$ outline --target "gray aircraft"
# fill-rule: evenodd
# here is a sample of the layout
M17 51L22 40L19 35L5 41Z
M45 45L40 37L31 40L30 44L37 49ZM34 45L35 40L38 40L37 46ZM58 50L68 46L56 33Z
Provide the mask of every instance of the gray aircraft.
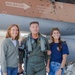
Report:
M51 29L57 27L59 28L61 32L61 36L62 40L66 41L67 45L68 45L69 51L70 55L69 53L67 60L67 63L71 63L67 66L67 69L65 73L67 74L65 75L75 75L75 74L72 74L72 70L74 72L73 70L75 67L74 68L74 64L71 64L75 62L75 12L74 7L75 9L75 4L70 4L69 2L65 3L61 2L63 1L59 2L55 2L55 5L51 4L50 0L38 0L38 3L37 0L32 0L30 3L30 0L24 0L24 3L19 0L17 0L13 2L13 0L9 1L5 0L1 0L0 9L0 32L4 30L5 31L7 30L8 26L9 26L14 23L14 24L18 24L20 28L21 31L25 33L27 32L31 32L29 30L29 23L32 21L38 21L40 24L40 32L45 35L46 35L49 40L50 40L50 33ZM74 3L75 2L74 0L70 3ZM0 34L1 37L3 35L1 34ZM36 3L36 5L33 4ZM60 0L55 0L58 1ZM73 69L72 68L73 66Z
M57 27L60 29L61 33L62 38L61 36L62 40L63 40L67 42L70 53L68 57L67 62L75 62L75 23L62 22L58 21L50 20L46 19L34 18L27 17L17 16L12 15L0 14L0 30L7 30L8 26L14 23L14 24L18 24L20 28L21 31L24 32L29 32L29 23L32 21L38 21L40 24L40 32L48 37L49 40L50 38L50 32L52 28Z

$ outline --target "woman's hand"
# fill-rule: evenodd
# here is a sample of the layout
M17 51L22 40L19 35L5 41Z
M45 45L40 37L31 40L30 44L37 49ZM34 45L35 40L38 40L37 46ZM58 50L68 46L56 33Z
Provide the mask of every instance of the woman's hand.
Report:
M61 75L62 70L60 69L59 69L56 74L57 75Z
M20 73L24 71L23 70L22 68L18 68L18 72Z
M49 66L46 66L46 72L49 73L50 71L50 70Z
M3 75L7 75L7 73L3 73Z
M19 73L23 72L22 65L23 64L18 64L18 73Z
M49 49L47 52L47 55L51 55L51 51Z

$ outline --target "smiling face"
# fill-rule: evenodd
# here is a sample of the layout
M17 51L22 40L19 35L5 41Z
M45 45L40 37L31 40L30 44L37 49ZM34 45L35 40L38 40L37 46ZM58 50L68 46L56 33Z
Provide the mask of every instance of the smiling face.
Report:
M54 40L58 40L60 37L60 32L58 30L54 30L52 34L52 36Z
M36 23L30 25L30 30L32 34L38 34L39 32L39 25Z
M13 26L9 31L10 31L10 35L12 39L13 37L15 39L18 35L19 31L18 33L18 29L17 26Z
M60 30L57 28L52 28L51 35L52 42L59 41L57 42L61 41L60 34Z
M19 39L19 35L20 33L18 25L14 24L10 26L9 26L6 34L6 38L10 38L18 40Z

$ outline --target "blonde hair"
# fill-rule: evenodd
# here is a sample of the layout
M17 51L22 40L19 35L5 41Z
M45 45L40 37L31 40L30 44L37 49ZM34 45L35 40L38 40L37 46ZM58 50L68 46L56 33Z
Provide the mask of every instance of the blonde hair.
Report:
M12 24L14 25L9 26L7 30L6 37L6 38L10 38L11 36L10 31L12 27L16 26L18 29L18 34L15 39L18 40L19 38L20 32L19 28L17 24Z

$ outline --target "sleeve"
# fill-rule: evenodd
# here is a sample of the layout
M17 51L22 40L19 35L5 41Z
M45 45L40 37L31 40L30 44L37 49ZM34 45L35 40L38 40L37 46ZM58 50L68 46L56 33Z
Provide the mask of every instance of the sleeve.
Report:
M26 39L22 40L21 46L19 48L19 63L22 64L23 63L23 59L25 56L25 51L24 51L26 44L26 40L24 40Z
M46 44L47 50L51 50L50 49L49 43L47 37L46 40Z
M46 55L46 62L49 58L50 60L50 58L52 56L48 55L49 50L50 52L50 47L47 37L46 39L46 46L47 50Z
M24 53L24 49L23 51L19 51L19 63L23 63Z
M62 54L67 54L68 56L69 52L68 47L66 43L63 43L62 46Z
M7 62L6 57L6 53L8 49L6 42L3 41L1 45L1 62L2 72L7 72L7 68L6 70L7 66Z

